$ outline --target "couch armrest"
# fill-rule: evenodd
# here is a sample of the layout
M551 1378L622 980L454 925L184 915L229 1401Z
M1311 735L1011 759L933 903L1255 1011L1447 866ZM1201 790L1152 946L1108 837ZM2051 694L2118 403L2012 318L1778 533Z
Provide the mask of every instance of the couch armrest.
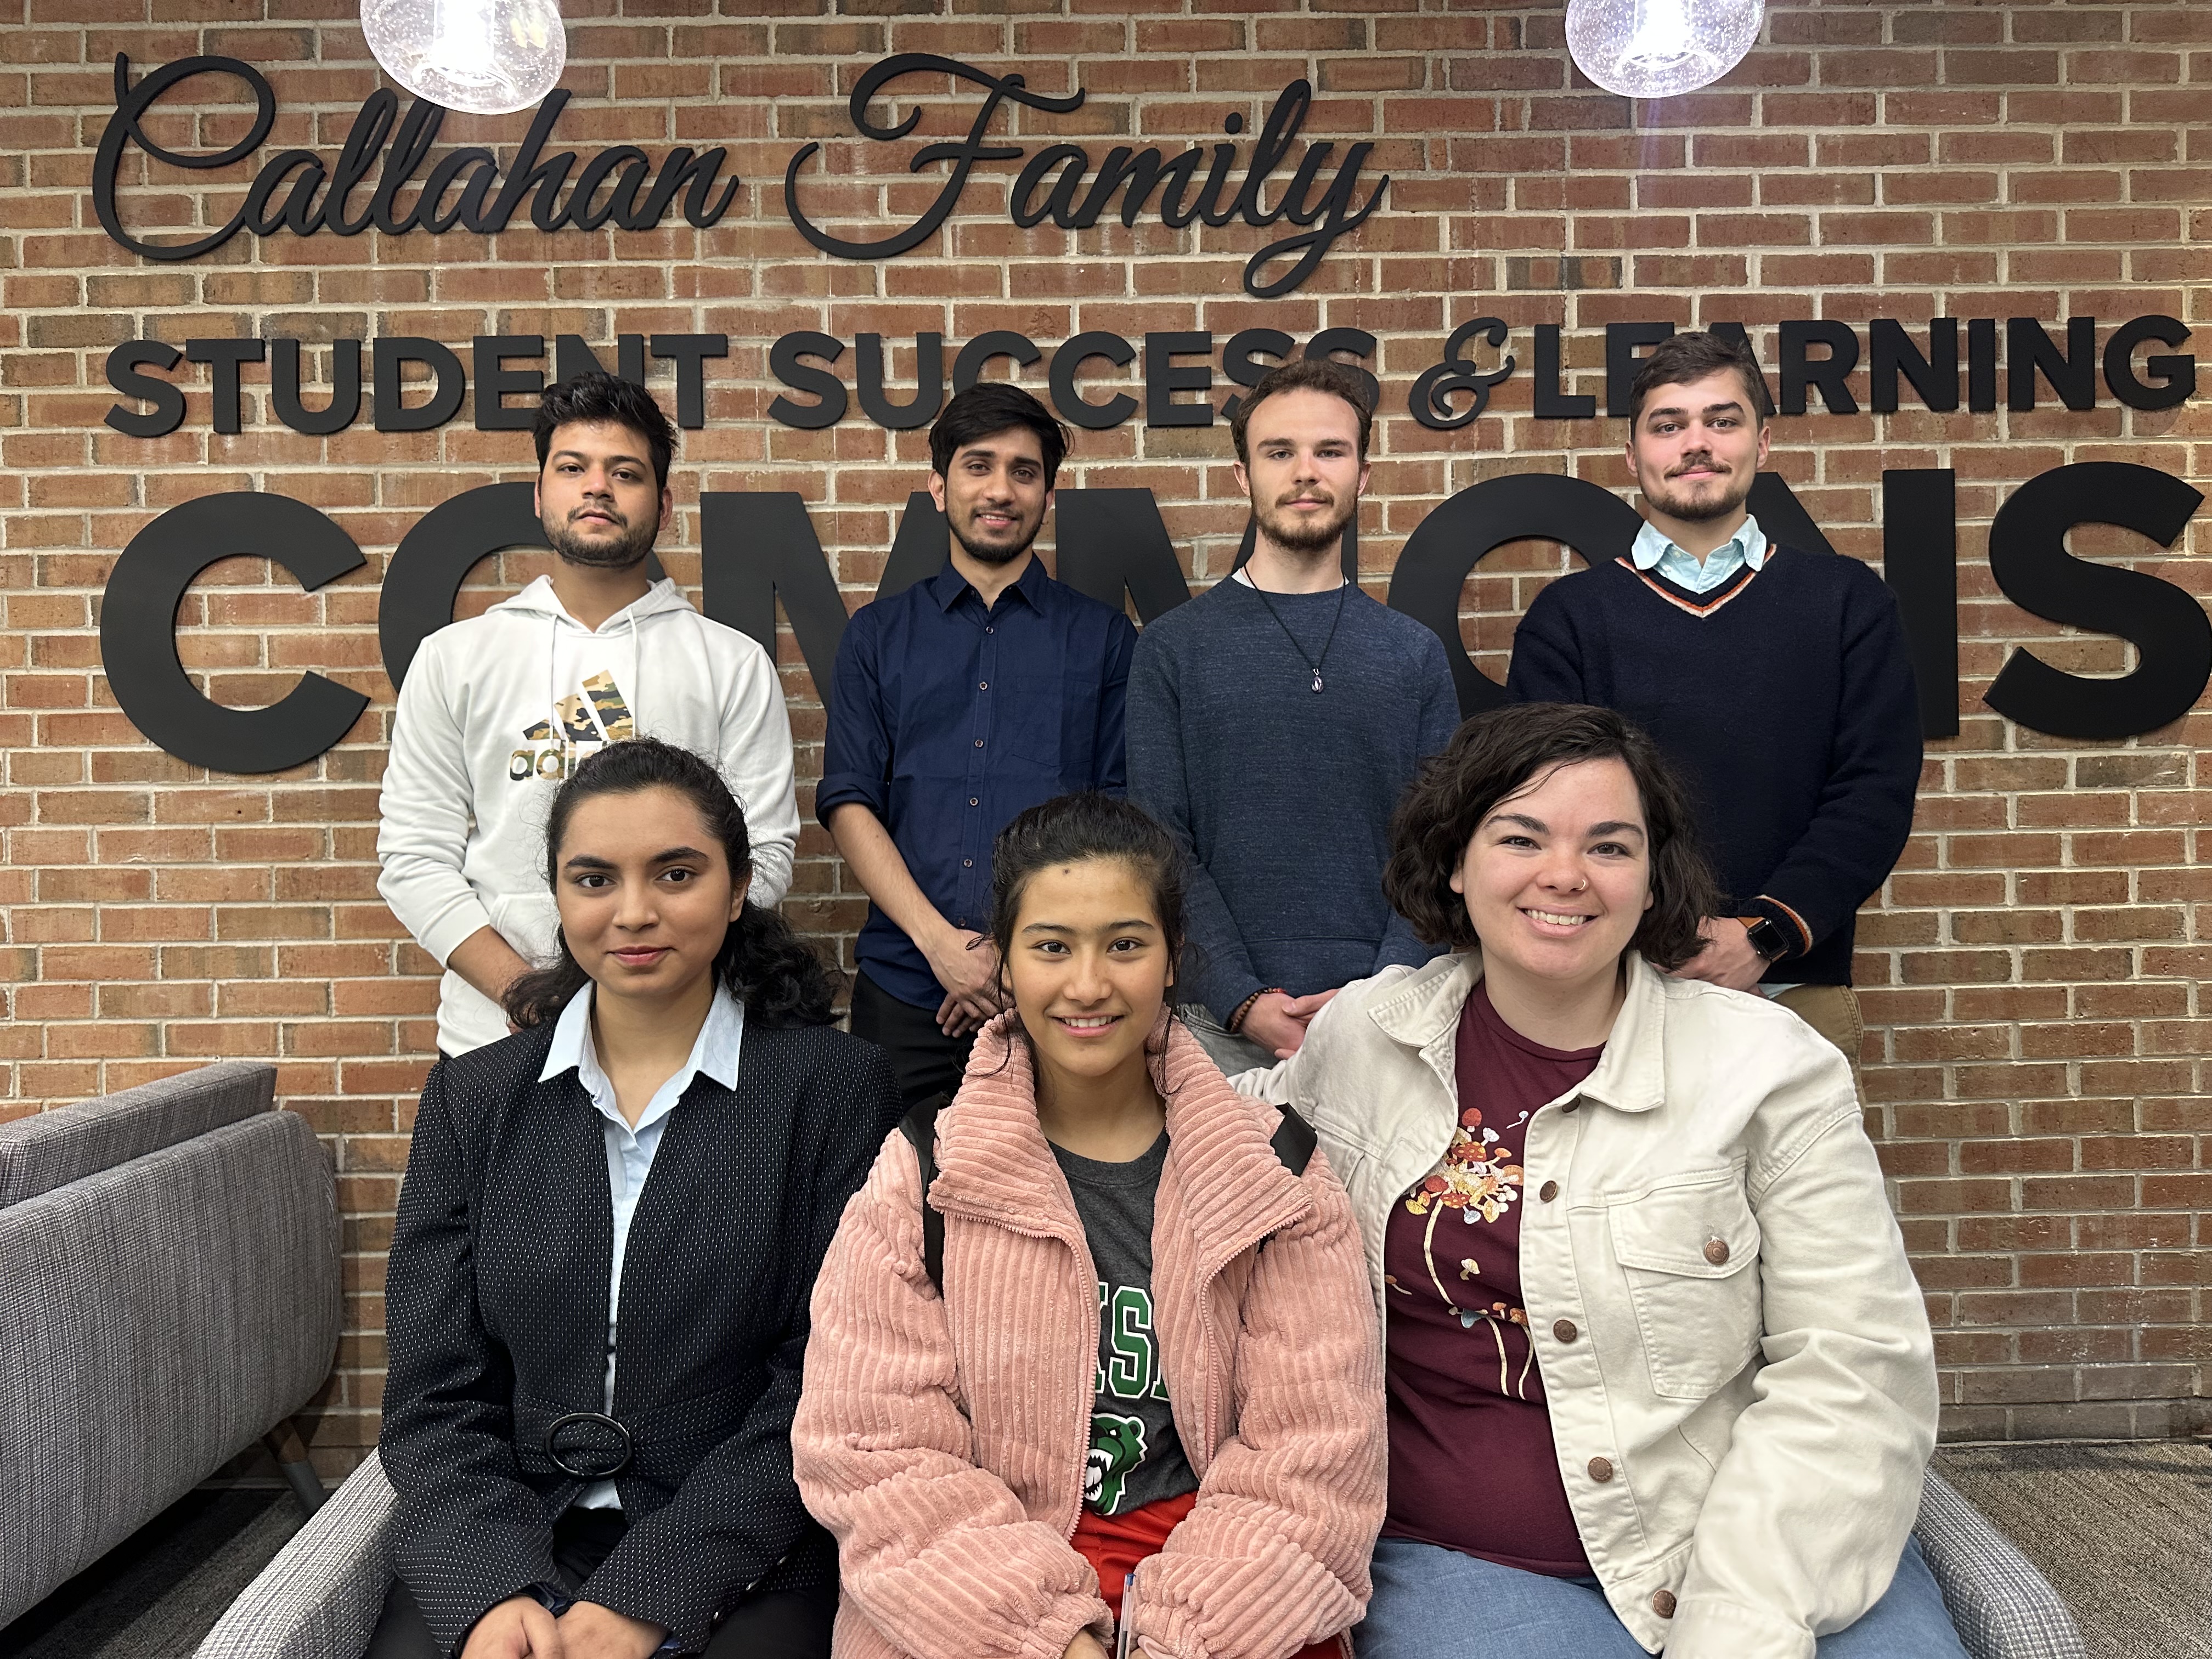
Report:
M374 1450L229 1607L197 1650L197 1659L360 1659L374 1631L390 1583L384 1536L396 1498Z
M37 1196L87 1176L182 1142L246 1116L272 1109L276 1071L270 1065L228 1060L0 1126L0 1208Z
M1930 1468L1924 1480L1916 1535L1970 1659L2086 1659L2086 1645L2066 1605L2034 1565L1943 1478Z

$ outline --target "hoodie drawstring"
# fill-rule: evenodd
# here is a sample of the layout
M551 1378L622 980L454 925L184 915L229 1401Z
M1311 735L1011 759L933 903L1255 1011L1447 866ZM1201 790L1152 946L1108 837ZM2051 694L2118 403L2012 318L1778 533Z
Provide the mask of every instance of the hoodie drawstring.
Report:
M629 624L633 654L629 687L627 698L633 736L644 736L642 715L644 703L641 693L643 663L641 636L637 613L640 600L629 607L625 613Z
M549 631L548 724L550 738L561 758L560 770L563 778L567 775L567 738L560 706L558 665L560 611L548 612Z
M562 706L563 701L558 663L560 629L564 620L573 622L556 598L551 609L544 612L549 626L547 704L549 739L561 757L560 775L562 780L574 773L570 759L574 750ZM654 592L652 588L623 612L629 638L631 660L626 680L617 686L630 720L631 735L644 735L642 684L645 660L639 610ZM579 684L583 701L580 709L592 726L604 733L607 726L605 713Z

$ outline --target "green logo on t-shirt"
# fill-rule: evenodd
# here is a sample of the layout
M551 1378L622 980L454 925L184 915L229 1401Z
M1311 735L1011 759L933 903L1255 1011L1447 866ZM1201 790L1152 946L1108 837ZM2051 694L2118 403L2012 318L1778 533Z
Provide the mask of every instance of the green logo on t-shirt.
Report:
M1094 1392L1127 1401L1168 1399L1158 1358L1152 1324L1152 1302L1147 1288L1127 1286L1110 1287L1102 1280L1097 1286L1103 1346L1109 1352L1095 1372Z
M1092 1419L1092 1443L1086 1460L1084 1501L1100 1515L1114 1515L1121 1504L1127 1475L1143 1462L1146 1446L1145 1425L1138 1417L1095 1413Z

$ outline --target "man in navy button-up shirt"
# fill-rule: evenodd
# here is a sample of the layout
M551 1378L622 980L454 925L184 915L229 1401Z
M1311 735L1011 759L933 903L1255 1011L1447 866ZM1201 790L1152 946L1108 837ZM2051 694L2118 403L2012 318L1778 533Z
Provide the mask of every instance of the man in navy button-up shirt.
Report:
M1135 632L1127 617L1050 579L1032 551L1066 447L1066 430L1031 394L1003 383L983 383L956 396L932 428L932 495L945 515L952 543L948 568L927 580L862 607L850 621L839 647L816 812L872 902L858 940L852 1030L888 1049L901 1091L910 1103L957 1087L975 1028L1000 1008L997 954L988 937L992 845L1000 829L1024 809L1067 792L1124 789L1124 698Z

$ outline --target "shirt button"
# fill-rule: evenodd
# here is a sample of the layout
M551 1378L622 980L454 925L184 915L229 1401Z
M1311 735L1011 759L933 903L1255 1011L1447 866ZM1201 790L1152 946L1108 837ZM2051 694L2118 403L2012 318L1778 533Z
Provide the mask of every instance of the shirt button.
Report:
M1615 1474L1613 1466L1608 1459L1601 1456L1590 1458L1588 1466L1588 1472L1592 1480L1601 1484L1610 1482Z
M1579 1334L1577 1328L1572 1322L1561 1318L1553 1325L1553 1335L1562 1344L1571 1344L1577 1340Z
M980 738L975 740L974 746L980 748L984 746L984 740Z
M1676 1598L1672 1592L1663 1589L1655 1591L1650 1599L1650 1604L1655 1613L1662 1619L1671 1619L1674 1614L1676 1608Z
M1717 1267L1723 1265L1729 1261L1730 1255L1730 1247L1725 1241L1717 1238L1708 1242L1704 1247L1703 1255L1708 1262Z
M1568 1103L1561 1108L1562 1113L1571 1115L1578 1110L1581 1103L1578 1099Z
M979 690L988 690L988 681L979 682Z
M1559 1190L1558 1183L1554 1181L1546 1181L1540 1188L1539 1196L1540 1200L1547 1203L1552 1202L1556 1199Z
M973 859L963 859L963 868L972 868L973 865Z
M979 798L971 797L969 803L971 807L975 807L979 806L980 803Z

